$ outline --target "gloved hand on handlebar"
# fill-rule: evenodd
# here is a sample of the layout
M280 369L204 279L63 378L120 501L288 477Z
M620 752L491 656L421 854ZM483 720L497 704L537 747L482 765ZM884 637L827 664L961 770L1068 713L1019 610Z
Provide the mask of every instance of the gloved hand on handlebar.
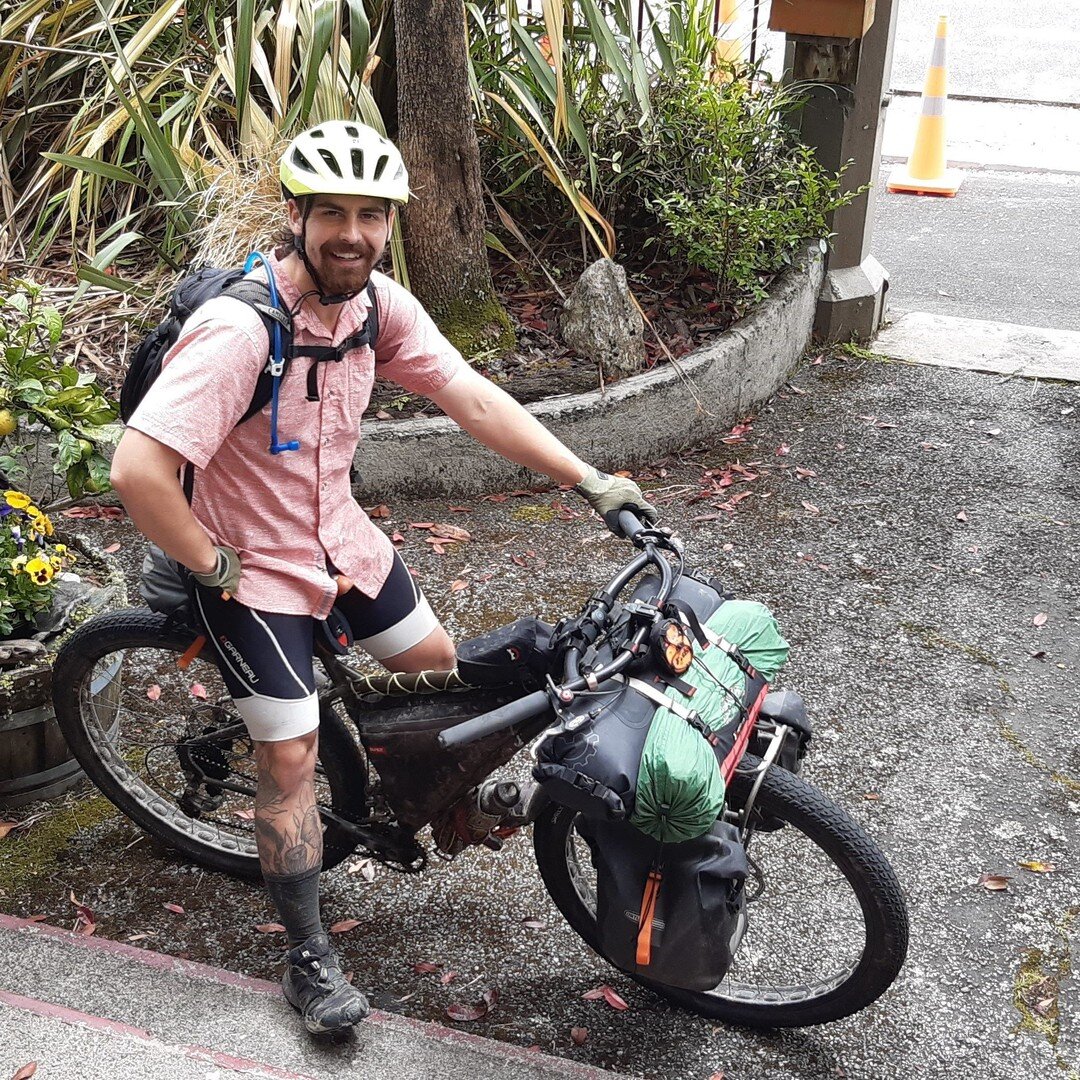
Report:
M658 516L656 508L647 502L639 486L632 479L605 474L590 466L587 474L574 488L603 519L608 528L619 538L624 535L618 524L618 513L623 510L631 511L650 524L657 522Z

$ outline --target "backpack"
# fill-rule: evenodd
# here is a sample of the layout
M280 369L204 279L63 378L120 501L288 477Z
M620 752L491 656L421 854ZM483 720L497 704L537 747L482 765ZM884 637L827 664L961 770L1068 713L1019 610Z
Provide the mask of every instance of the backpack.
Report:
M360 331L337 346L298 346L293 344L291 315L271 304L269 287L265 282L247 278L245 269L204 267L183 277L172 292L166 317L140 342L133 355L120 392L120 410L123 421L127 423L151 386L161 373L163 359L179 338L184 324L195 311L212 298L223 295L238 299L252 307L259 315L272 342L272 328L277 324L281 329L282 355L286 369L292 359L302 356L318 362L340 361L348 352L365 345L375 347L379 320L374 283L368 281L369 315ZM259 412L271 401L273 382L268 353L267 366L260 374L250 403L238 423L243 423ZM308 372L307 398L310 402L319 400L317 385L317 363L313 363Z

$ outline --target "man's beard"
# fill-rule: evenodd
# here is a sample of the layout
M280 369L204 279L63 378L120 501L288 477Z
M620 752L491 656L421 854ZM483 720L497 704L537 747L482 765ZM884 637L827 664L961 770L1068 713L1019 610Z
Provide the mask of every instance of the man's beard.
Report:
M331 245L324 245L318 249L318 262L315 267L319 276L323 291L327 295L336 295L357 293L365 287L378 256L369 250L359 250L353 249L347 253L359 255L359 257L346 263L334 257L337 254L345 254L347 250Z

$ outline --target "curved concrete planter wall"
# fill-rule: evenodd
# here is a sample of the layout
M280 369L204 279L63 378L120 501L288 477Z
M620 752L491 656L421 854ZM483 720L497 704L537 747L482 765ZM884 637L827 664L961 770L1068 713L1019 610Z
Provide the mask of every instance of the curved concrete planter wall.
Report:
M803 264L778 280L766 300L745 318L679 362L613 384L603 391L557 396L526 407L585 461L609 470L643 465L661 456L727 432L733 422L781 386L809 343L823 272L823 243L809 246ZM401 495L463 496L528 486L547 480L500 458L444 417L395 421L366 421L355 459L358 495L364 503ZM118 440L121 429L118 424L112 433Z
M809 343L823 272L821 244L809 247L803 266L787 273L775 284L767 300L737 324L679 362L678 370L670 365L615 383L601 391L553 397L526 407L584 460L606 469L635 467L729 430L733 421L780 387ZM355 459L362 502L377 501L396 495L462 496L522 487L547 480L498 457L444 417L388 421L367 421Z

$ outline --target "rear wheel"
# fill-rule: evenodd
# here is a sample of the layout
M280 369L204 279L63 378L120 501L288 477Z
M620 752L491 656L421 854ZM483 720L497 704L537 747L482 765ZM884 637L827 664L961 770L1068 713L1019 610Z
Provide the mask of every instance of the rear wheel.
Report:
M802 779L775 766L766 772L755 804L763 818L785 823L775 832L752 834L746 850L753 870L747 881L746 928L729 973L715 989L703 993L661 985L634 975L635 979L690 1011L712 1018L759 1028L805 1026L833 1021L864 1008L882 994L895 979L906 957L909 923L899 883L886 858L847 813ZM544 811L533 829L536 855L545 886L572 927L597 952L596 878L587 844L575 829L576 812L553 803ZM750 757L731 783L731 805L743 806L756 775L748 771L760 763Z
M196 862L215 870L251 879L260 877L253 822L256 773L252 742L226 690L209 646L185 668L179 664L196 635L169 623L166 617L139 608L100 615L81 626L63 645L53 667L53 697L57 719L71 750L91 780L128 818ZM366 761L346 725L330 707L322 708L315 793L319 805L353 821L365 814ZM324 869L338 864L355 847L345 830L330 820L324 830Z

